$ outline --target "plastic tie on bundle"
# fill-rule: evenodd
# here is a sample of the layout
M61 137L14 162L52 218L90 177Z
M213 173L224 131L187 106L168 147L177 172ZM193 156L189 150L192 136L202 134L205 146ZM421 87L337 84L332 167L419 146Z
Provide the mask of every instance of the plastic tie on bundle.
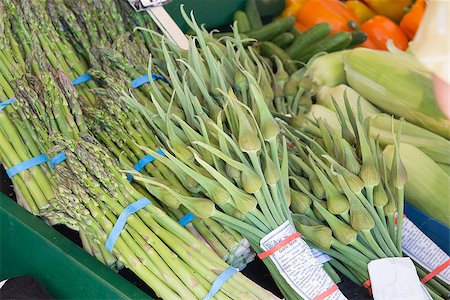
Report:
M369 279L363 283L363 287L365 287L368 291L371 296L372 296L371 280Z
M181 226L186 227L190 222L196 218L195 214L191 213L193 212L189 212L181 218L178 222Z
M133 88L137 88L146 83L149 83L150 81L149 75L147 74L130 81ZM152 81L156 80L160 80L166 83L170 83L161 75L157 74L151 74L151 79Z
M55 168L55 164L59 164L67 159L65 152L61 152L59 153L50 159L49 163L51 168L53 169Z
M450 266L450 259L449 259L440 265L432 271L425 276L425 277L421 279L421 282L424 284L446 269L446 268Z
M105 245L107 250L111 253L118 238L125 225L126 225L127 219L130 215L138 211L148 205L152 204L151 201L144 197L127 206L122 212L117 220L106 241Z
M230 278L236 273L239 271L235 268L231 266L228 267L228 268L217 277L213 283L211 288L207 295L202 299L205 300L210 300L220 289L226 281Z
M302 237L301 236L301 234L297 232L294 233L287 237L279 243L268 250L264 252L258 254L258 256L260 259L264 259L272 255L294 240L294 239Z
M72 79L72 83L74 86L77 85L84 83L92 79L93 79L92 76L87 73L84 73L84 74L73 80Z
M139 172L148 164L156 160L156 157L155 157L151 155L147 155L143 157L142 157L133 168L135 170ZM162 149L160 149L155 152L162 156L166 156ZM129 182L132 182L133 178L131 174L127 174L127 178Z
M0 111L7 107L9 105L17 101L13 98L10 98L2 102L0 102Z
M41 155L35 157L20 163L6 170L6 172L9 178L11 178L19 173L23 171L31 168L38 165L46 163L48 160L47 156L45 154L41 154Z

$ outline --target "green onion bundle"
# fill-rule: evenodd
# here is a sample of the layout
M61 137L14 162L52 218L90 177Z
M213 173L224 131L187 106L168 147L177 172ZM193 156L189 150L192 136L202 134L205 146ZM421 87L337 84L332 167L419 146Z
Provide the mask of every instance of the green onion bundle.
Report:
M358 111L354 113L345 95L345 113L335 104L340 123L339 130L331 126L322 118L316 118L313 122L320 130L320 134L316 136L299 131L288 125L284 125L286 135L290 138L293 148L290 154L290 179L295 191L291 206L296 227L313 245L336 259L332 264L344 274L358 284L363 285L369 278L367 264L373 260L389 257L402 257L402 218L396 216L403 216L404 198L404 190L407 179L406 169L400 157L400 147L409 146L399 143L401 132L400 128L394 128L397 132L395 143L392 147L389 160L387 155L383 155L378 140L369 135L369 129L360 104L357 105ZM434 299L445 299L449 291L445 283L436 278L426 284L427 289ZM422 279L427 273L420 265L416 264L418 274Z

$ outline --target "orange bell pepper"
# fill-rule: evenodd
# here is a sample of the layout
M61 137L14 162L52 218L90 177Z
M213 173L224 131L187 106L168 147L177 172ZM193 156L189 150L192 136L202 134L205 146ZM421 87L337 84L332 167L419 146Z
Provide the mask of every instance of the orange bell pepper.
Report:
M359 21L356 15L351 10L338 0L308 0L298 12L297 17L297 27L306 30L315 25L324 22L329 23L332 29L332 34L341 31L351 31L355 28L349 25L352 21L354 25L359 25Z
M398 23L406 12L406 8L410 6L413 0L363 0L377 15L381 15L385 16L394 21Z
M345 2L345 4L358 18L360 22L364 22L369 19L376 15L375 14L366 4L361 1L357 0L350 0Z
M368 39L360 46L374 49L387 50L386 42L391 39L396 47L402 50L406 50L408 46L408 38L398 25L391 20L386 17L378 15L370 19L361 25L361 31L367 34Z
M425 0L416 0L416 1L409 12L403 16L403 17L400 23L400 27L406 34L411 41L414 37L420 24L426 8L426 4Z

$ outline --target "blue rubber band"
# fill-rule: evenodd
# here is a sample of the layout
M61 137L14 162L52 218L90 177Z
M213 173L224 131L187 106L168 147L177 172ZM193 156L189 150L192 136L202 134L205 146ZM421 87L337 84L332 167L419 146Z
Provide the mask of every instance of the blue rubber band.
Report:
M18 164L14 166L7 170L6 171L7 175L11 178L22 171L26 170L30 168L47 162L48 160L47 156L44 154L42 154L38 156L25 161Z
M16 100L12 98L8 99L0 103L0 111L7 107L9 105L15 102L16 102Z
M191 212L189 212L181 218L178 222L181 226L186 227L186 225L190 223L190 222L196 218L196 216Z
M51 168L53 169L55 168L55 164L59 164L64 161L66 160L66 156L65 152L60 152L52 158L50 159L49 163Z
M73 80L72 79L72 84L74 85L78 85L86 82L92 79L92 75L91 77L88 73L84 73L84 74L77 78Z
M235 274L238 270L231 266L229 266L224 272L219 275L213 283L211 288L209 292L203 299L204 300L210 300L219 290L225 282Z
M126 223L128 217L139 210L152 203L151 201L144 197L129 205L123 210L112 229L109 235L105 244L107 250L111 253L118 238Z
M148 73L146 74L131 81L131 84L133 88L137 88L146 83L148 83L150 82ZM152 80L161 80L166 83L169 83L164 77L158 74L151 74Z
M139 172L149 163L150 163L156 160L157 159L153 156L151 155L147 155L143 157L142 157L133 168L135 170ZM160 149L155 152L159 154L162 156L166 156L162 149ZM131 182L133 178L131 174L127 174L127 177L130 182Z

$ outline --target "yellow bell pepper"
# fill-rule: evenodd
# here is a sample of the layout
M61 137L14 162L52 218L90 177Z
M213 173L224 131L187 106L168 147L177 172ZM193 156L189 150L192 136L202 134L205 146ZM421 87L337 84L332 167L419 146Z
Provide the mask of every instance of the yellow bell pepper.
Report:
M385 16L394 21L398 23L406 12L405 8L407 8L412 4L413 0L363 0L376 14Z
M299 3L303 3L307 1L305 0L286 0L285 2L285 6L286 8L294 4Z
M289 6L286 6L281 15L281 17L296 17L297 14L300 9L304 4L305 1L304 0L302 4L300 0L298 3L294 3Z
M367 5L362 2L358 0L350 0L345 2L345 4L349 9L353 11L353 12L359 19L361 23L362 23L371 18L376 15L375 14Z

